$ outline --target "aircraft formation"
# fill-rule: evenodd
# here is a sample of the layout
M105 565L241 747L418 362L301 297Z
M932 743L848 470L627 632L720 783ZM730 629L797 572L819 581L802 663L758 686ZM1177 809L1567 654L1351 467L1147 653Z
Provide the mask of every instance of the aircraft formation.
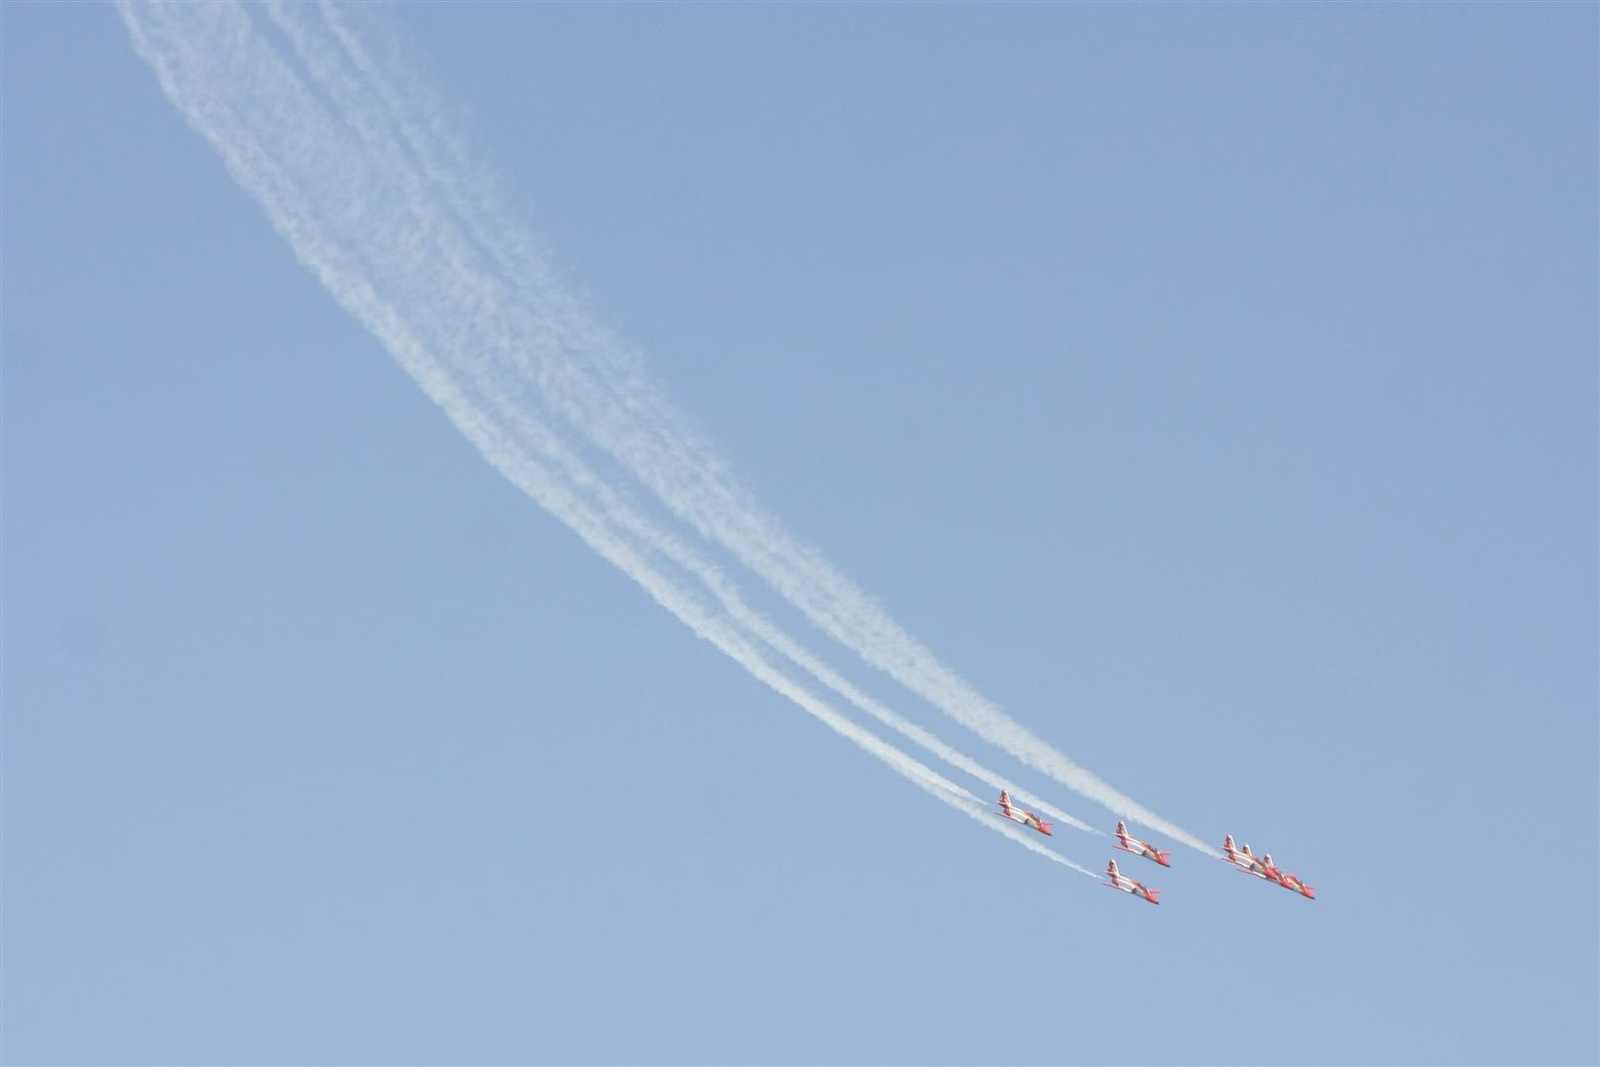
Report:
M1270 854L1255 856L1249 845L1236 846L1232 834L1226 836L1223 844L1224 858L1235 870L1273 883L1311 899L1315 899L1315 887L1276 866ZM1132 836L1128 833L1124 822L1118 821L1115 831L1116 843L1114 847L1122 851L1148 859L1164 867L1170 867L1170 853ZM1158 905L1161 889L1148 887L1120 870L1113 858L1107 866L1105 885ZM1035 813L1013 804L1007 791L1001 790L996 815L1023 824L1047 836L1053 834L1052 824L1042 819Z
M1281 870L1274 863L1271 854L1265 854L1258 858L1253 855L1248 844L1236 848L1232 835L1227 835L1223 846L1227 861L1237 870L1272 882L1311 899L1315 899L1315 887L1305 883L1295 875Z

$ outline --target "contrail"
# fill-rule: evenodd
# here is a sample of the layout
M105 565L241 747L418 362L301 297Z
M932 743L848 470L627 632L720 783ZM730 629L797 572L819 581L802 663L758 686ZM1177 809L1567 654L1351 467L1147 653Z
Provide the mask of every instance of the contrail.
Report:
M926 791L991 828L1082 874L1096 875L991 818L978 798L844 717L769 662L757 647L698 595L670 577L584 497L601 482L551 430L522 412L513 433L490 395L495 384L483 359L457 355L491 343L471 316L485 294L497 296L493 279L473 275L465 261L430 254L444 250L394 220L381 178L342 152L341 127L256 33L249 17L234 6L121 5L119 9L140 55L152 66L167 96L219 153L237 181L262 204L274 225L338 302L373 333L493 466L572 529L594 550L638 582L656 601L764 683ZM468 312L464 319L439 312L458 305ZM205 35L198 47L187 35L192 29Z
M441 221L436 203L441 188L458 213L483 196L459 196L449 176L461 169L459 160L437 165L438 150L419 151L405 128L389 131L377 130L374 113L394 112L398 100L369 59L360 39L339 21L338 10L329 5L323 9L337 42L332 44L300 22L304 8L272 3L266 7L273 24L285 34L312 79L326 92L335 110L349 121L367 149L386 157L402 177L410 173L406 197L414 220L427 221L429 229L452 230L448 219ZM595 483L590 490L613 521L701 582L730 615L774 649L864 712L951 764L998 790L1009 790L1018 800L1066 824L1093 834L1104 834L985 767L865 694L745 603L734 584L708 559L639 514L608 486ZM509 306L494 305L495 320L520 323L519 336L537 342L540 324L526 322L527 310L515 301ZM503 392L493 398L507 418L514 421L525 408ZM409 172L433 158L423 178ZM470 252L458 255L458 263L470 259ZM502 270L512 264L501 258Z
M587 317L561 290L548 266L499 203L492 182L463 164L468 158L439 117L441 106L425 99L413 79L394 79L346 23L350 10L326 5L320 9L352 68L348 72L301 40L302 55L316 57L328 90L363 93L372 109L387 111L416 164L539 322L520 358L525 375L538 383L542 400L652 490L667 507L705 537L722 545L826 633L910 690L1011 755L1132 822L1141 823L1209 855L1220 854L1200 839L1147 809L1073 761L990 702L899 625L814 548L795 539L736 482L723 462L644 376L630 353ZM476 177L472 189L463 188L454 176L463 170ZM286 12L273 16L291 33L295 24ZM391 49L404 47L389 34L384 43Z

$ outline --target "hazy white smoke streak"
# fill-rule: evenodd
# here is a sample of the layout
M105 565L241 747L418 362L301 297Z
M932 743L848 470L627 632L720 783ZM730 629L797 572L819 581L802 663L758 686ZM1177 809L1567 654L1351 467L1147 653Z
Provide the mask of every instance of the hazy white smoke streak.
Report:
M331 90L361 94L363 121L384 121L400 136L434 192L457 217L539 325L520 354L542 392L542 399L651 488L664 503L704 536L720 543L831 636L958 721L1027 764L1132 821L1142 823L1207 854L1218 855L1214 848L1149 810L1078 765L988 701L910 635L813 548L796 540L743 490L714 453L639 371L629 352L583 314L552 279L549 268L493 193L493 183L481 179L469 187L455 176L476 174L433 101L410 79L392 76L347 23L351 10L325 5L319 12L348 58L349 70L312 43L315 34L297 22L299 7L279 14L280 22L293 30ZM383 37L386 47L400 47L392 36Z
M460 227L471 223L476 204L489 193L481 189L467 197L450 177L465 167L459 160L440 165L441 149L417 146L433 139L419 132L416 121L402 128L386 123L400 102L369 58L359 37L341 23L339 8L323 7L332 35L317 32L316 8L270 4L267 9L274 26L285 34L312 83L327 96L332 108L358 137L365 157L387 163L386 169L404 189L411 230L427 234L455 270L470 273L485 270L477 257L494 254L494 240L475 242L463 236ZM709 560L647 518L604 483L593 481L580 465L567 467L568 476L589 482L586 488L611 521L700 582L743 627L866 713L996 790L1009 789L1019 801L1085 832L1102 833L983 766L865 694L745 603L733 582ZM524 366L519 354L526 349L562 352L567 341L548 335L547 322L567 320L571 313L534 315L499 284L481 288L475 305L481 317L501 325L501 353L511 368ZM509 423L526 420L526 404L517 402L515 380L485 394ZM526 250L496 258L491 273L528 272ZM522 286L521 293L554 287L541 269L533 286Z
M477 273L458 243L406 225L393 214L407 182L350 152L346 126L322 106L256 32L249 17L231 5L123 5L120 9L140 54L154 69L167 96L218 151L237 180L260 201L278 230L336 299L375 334L452 421L499 471L576 531L596 551L637 581L664 607L766 684L921 787L988 826L1081 873L1094 875L994 819L976 797L842 716L775 667L727 617L649 560L651 549L636 544L586 497L603 483L547 428L521 411L510 429L502 406L485 398L495 390L487 362L459 354L502 347L504 340L484 336L486 319L475 316L504 297L494 279Z

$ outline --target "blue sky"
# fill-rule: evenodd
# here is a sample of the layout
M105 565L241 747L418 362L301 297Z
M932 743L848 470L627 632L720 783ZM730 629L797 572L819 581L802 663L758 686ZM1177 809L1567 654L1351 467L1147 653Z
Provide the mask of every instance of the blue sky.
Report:
M1597 13L1593 5L403 6L389 12L458 116L453 129L499 174L509 213L758 499L994 703L1140 803L1213 844L1235 832L1319 886L1311 903L1177 848L1172 870L1129 864L1165 893L1159 910L1104 891L961 817L831 733L688 630L489 465L369 332L337 305L167 99L110 6L9 4L4 13L4 1059L17 1063L1591 1063L1600 1058L1596 627ZM827 637L724 553L750 600L876 698L1096 827L1117 818L965 730ZM1093 869L1112 856L1107 840L1059 828L1050 847Z

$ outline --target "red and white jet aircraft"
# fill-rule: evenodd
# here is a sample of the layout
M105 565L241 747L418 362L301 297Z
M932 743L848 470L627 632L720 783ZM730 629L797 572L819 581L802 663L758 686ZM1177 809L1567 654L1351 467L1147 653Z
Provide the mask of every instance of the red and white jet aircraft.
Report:
M1108 865L1107 872L1108 882L1102 883L1109 887L1121 890L1142 898L1150 903L1159 905L1158 895L1162 890L1147 887L1130 877L1119 872L1116 861L1112 860Z
M1271 862L1270 855L1260 858L1253 855L1248 844L1236 848L1232 835L1226 835L1223 846L1227 861L1234 865L1237 870L1270 881L1277 881L1277 873Z
M1129 835L1123 822L1119 821L1116 827L1116 835L1119 841L1115 847L1126 852L1143 856L1163 866L1170 867L1168 859L1170 850L1158 850L1149 844Z
M1239 870L1264 879L1301 894L1310 899L1315 899L1315 887L1308 885L1294 875L1280 870L1275 864L1270 853L1258 858L1252 854L1248 845L1236 848L1230 834L1225 838L1224 847L1228 860Z
M1034 813L1014 806L1011 802L1007 791L1001 791L998 803L1001 810L995 814L1031 827L1046 835L1053 835L1052 824L1041 819Z
M1277 876L1274 880L1280 885L1287 889L1297 892L1310 899L1315 899L1315 887L1306 884L1295 875L1284 872L1277 872Z

